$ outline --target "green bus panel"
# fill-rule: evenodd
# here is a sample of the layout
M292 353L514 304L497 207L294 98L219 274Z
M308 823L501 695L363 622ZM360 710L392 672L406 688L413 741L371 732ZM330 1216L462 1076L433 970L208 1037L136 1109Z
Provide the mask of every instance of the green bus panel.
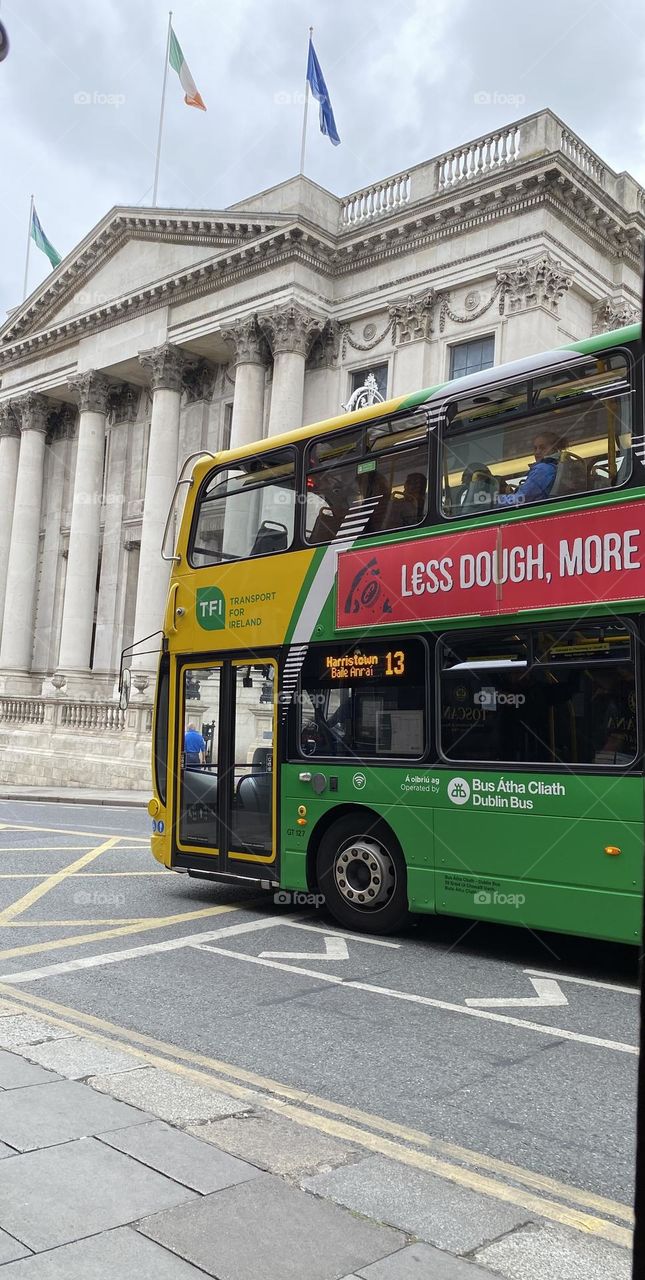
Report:
M300 766L285 765L282 776L282 884L289 889L307 892L307 849L319 823L337 810L359 812L376 813L391 827L407 857L409 905L414 912L433 912L632 942L639 938L643 864L643 778L636 777L458 770L444 766L402 768L305 761ZM308 773L325 788L319 795L301 773Z

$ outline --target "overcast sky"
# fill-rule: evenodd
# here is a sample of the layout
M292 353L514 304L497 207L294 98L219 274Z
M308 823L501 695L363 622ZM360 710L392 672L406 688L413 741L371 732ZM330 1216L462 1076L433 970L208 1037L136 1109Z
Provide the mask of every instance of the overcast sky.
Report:
M315 46L330 93L342 144L335 148L318 132L317 109L310 111L306 173L337 194L347 193L527 114L549 106L616 170L626 169L645 184L645 6L637 0L368 0L173 0L173 27L208 111L187 108L175 72L169 71L158 205L219 209L291 176L298 170L308 26L313 23ZM10 56L0 66L2 181L0 185L0 315L21 300L29 200L32 190L44 231L63 256L115 205L150 205L168 12L162 0L0 0L0 15L11 40ZM31 256L30 291L50 272L47 260L34 246Z

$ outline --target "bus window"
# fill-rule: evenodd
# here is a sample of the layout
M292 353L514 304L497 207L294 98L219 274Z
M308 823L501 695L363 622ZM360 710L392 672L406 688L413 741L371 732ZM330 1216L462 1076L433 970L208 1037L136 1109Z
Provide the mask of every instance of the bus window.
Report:
M288 549L292 545L295 519L295 455L293 449L283 449L275 452L242 459L212 475L198 504L189 553L189 562L194 567L254 557Z
M299 753L308 756L337 756L356 759L380 757L417 759L423 755L425 746L425 648L420 641L369 642L348 647L340 645L311 647L302 669L301 687L293 702L297 712L296 738Z
M504 390L499 388L471 396L450 406L442 443L443 515L453 517L622 486L631 474L631 392L625 355L619 352L597 357Z
M450 761L558 765L596 765L611 769L630 766L637 756L636 684L633 636L623 624L575 624L523 632L466 633L441 639L441 751Z
M307 465L305 535L308 542L315 545L333 540L349 515L354 536L416 525L424 519L427 504L428 432L426 417L424 413L414 418L371 422L367 427L328 436L314 442L309 451Z

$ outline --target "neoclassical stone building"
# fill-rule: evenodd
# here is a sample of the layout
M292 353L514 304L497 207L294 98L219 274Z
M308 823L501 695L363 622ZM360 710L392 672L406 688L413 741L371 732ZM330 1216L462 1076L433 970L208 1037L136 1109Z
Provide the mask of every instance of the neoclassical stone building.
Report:
M186 455L247 442L336 414L371 372L384 398L628 322L637 315L645 215L645 191L626 173L616 174L551 112L544 111L341 199L301 176L221 211L114 208L0 329L0 781L82 782L145 787L155 658L146 654L135 662L137 695L125 715L113 702L121 649L160 628L169 570L159 549L179 466Z

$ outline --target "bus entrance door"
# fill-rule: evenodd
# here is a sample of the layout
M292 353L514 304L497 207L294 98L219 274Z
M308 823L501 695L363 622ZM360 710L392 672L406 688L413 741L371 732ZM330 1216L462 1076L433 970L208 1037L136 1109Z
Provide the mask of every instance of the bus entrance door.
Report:
M226 660L182 667L177 684L180 700L179 727L179 778L175 865L222 876L277 879L274 753L276 725L276 704L277 662L271 658L262 661Z

